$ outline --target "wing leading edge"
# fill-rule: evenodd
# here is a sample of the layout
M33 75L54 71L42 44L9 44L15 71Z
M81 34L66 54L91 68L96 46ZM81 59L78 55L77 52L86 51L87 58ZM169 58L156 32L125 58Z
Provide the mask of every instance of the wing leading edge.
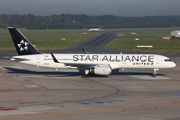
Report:
M99 64L95 64L85 63L73 63L67 62L69 63L63 62L59 62L53 54L52 52L51 55L52 57L54 62L57 63L62 63L66 65L66 66L77 67L79 69L87 69L99 66ZM107 66L108 66L108 65L107 64Z

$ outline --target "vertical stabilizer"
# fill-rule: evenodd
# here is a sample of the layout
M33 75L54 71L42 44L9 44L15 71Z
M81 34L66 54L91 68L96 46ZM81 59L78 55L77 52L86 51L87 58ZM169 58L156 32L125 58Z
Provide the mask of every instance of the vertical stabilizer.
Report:
M8 28L10 33L16 49L19 56L20 55L25 55L36 54L40 54L40 52L35 48L34 47L31 43L18 29L13 27L10 27Z

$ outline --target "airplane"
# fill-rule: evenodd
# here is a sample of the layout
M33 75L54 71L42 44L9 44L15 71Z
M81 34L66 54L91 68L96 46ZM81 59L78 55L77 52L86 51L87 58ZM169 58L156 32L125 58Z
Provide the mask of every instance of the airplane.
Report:
M94 32L103 31L101 27L97 28L92 28L87 31L92 32L90 31Z
M39 67L53 68L57 69L62 68L76 69L80 70L84 70L85 73L84 76L87 76L91 74L94 74L106 76L110 75L113 71L119 71L119 69L132 68L150 68L154 70L153 75L153 77L156 77L157 73L157 71L161 68L172 68L176 66L176 65L171 59L167 57L162 55L152 54L121 54L123 53L117 54L91 54L87 53L85 49L83 47L84 54L71 54L63 53L65 54L51 53L43 53L37 50L32 44L18 29L13 27L8 27L9 31L16 49L18 55L14 56L12 56L11 60L16 60L20 62L21 63L32 65Z

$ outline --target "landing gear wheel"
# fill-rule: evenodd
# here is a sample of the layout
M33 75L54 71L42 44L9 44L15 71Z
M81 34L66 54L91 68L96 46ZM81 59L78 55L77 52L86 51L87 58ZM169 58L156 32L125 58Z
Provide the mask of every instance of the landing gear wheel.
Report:
M156 77L157 74L153 74L152 77Z
M83 78L88 77L90 77L90 74L89 74L82 75Z
M82 75L83 78L87 76L88 75Z
M90 73L89 70L85 70L85 74L81 76L84 77L90 77Z

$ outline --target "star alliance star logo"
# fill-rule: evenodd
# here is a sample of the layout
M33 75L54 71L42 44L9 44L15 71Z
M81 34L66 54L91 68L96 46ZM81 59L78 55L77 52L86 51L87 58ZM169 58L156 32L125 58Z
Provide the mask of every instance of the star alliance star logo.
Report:
M18 44L17 44L20 50L20 51L24 51L24 50L28 51L28 45L29 43L28 42L24 42L24 40L20 40L22 41Z

